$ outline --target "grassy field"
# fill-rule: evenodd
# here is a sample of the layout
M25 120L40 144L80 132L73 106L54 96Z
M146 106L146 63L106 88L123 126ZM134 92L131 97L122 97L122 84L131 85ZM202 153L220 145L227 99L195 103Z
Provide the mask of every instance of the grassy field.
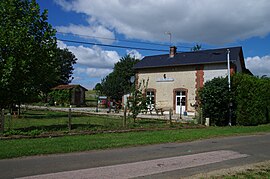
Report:
M22 114L20 118L14 118L10 119L6 117L5 129L6 129L5 135L20 134L26 134L33 135L42 133L47 132L52 132L56 131L61 132L67 132L68 130L67 126L68 120L68 115L66 112L40 111L28 110ZM76 113L72 113L72 117L71 121L72 125L72 132L81 131L91 131L110 130L114 130L123 129L123 121L122 117L95 116L89 116ZM130 129L143 128L163 128L169 126L166 121L158 120L139 120L135 123L128 117L126 128ZM180 124L176 124L175 127L180 126Z
M265 125L249 127L233 126L235 127L213 127L192 129L178 128L183 126L183 124L176 123L172 126L165 121L159 120L139 120L135 123L129 118L127 127L123 128L122 124L123 122L121 117L95 116L89 116L76 114L72 114L72 130L68 131L67 124L68 118L68 114L64 112L40 111L33 111L29 110L24 112L20 118L6 119L6 132L1 136L18 135L24 135L37 136L41 134L46 134L47 137L43 138L22 139L0 140L0 159L35 155L59 153L63 153L101 149L114 148L130 146L175 142L183 142L222 136L228 136L250 134L261 132L270 132L270 125ZM111 133L99 133L92 135L82 135L68 136L71 131L73 133L87 131L105 131L118 130L120 129L145 129L149 131L141 132ZM66 135L62 137L50 137L56 133ZM156 130L161 128L167 130Z
M152 131L139 132L117 133L109 133L90 135L67 136L63 137L55 137L57 138L50 137L46 138L26 139L0 140L0 159L44 154L63 153L92 150L114 148L130 146L134 146L152 144L175 142L183 142L203 139L215 137L241 135L258 133L259 132L270 132L270 125L260 125L262 126L244 127L212 127L200 129L182 129L174 130Z

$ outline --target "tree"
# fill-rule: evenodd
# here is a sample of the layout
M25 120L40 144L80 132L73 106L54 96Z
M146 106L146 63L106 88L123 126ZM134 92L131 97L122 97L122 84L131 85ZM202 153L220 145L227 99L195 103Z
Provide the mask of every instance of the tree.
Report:
M216 125L221 126L228 125L229 113L229 101L233 102L232 98L231 100L231 95L229 91L228 86L227 78L225 78L219 77L205 83L204 86L199 92L200 101L204 117L209 117L210 119L211 125Z
M198 44L195 45L195 46L191 48L191 51L197 51L201 50L202 46Z
M56 56L55 56L57 61L58 61L60 69L60 75L59 82L58 80L56 85L55 83L55 86L61 84L69 84L72 80L70 79L72 75L73 71L74 70L73 65L76 64L77 59L74 54L67 49L68 48L63 49L57 48L56 52Z
M93 89L94 90L96 91L97 95L101 95L102 93L101 94L102 88L102 87L101 83L97 83Z
M134 84L132 90L131 95L128 100L128 107L132 115L131 115L134 121L134 123L139 113L143 110L147 109L147 103L149 102L145 94L144 94L147 88L148 84L148 79L147 81L143 80L143 81L139 83L138 87L134 87L136 86Z
M47 21L47 10L41 13L38 5L35 0L7 0L3 1L0 1L0 58L0 108L14 104L19 104L23 102L28 102L34 100L40 92L48 92L53 85L63 80L65 81L68 75L67 74L61 76L62 70L65 71L65 65L61 66L61 59L60 61L56 58L58 50L57 49L55 34L56 31L52 27Z
M135 75L135 70L134 72L133 67L139 60L129 56L130 55L126 55L126 56L121 58L119 62L116 63L114 67L113 72L108 75L103 79L102 80L101 84L102 88L102 93L114 99L118 100L122 99L122 96L126 93L132 92L131 91L131 87L130 78Z

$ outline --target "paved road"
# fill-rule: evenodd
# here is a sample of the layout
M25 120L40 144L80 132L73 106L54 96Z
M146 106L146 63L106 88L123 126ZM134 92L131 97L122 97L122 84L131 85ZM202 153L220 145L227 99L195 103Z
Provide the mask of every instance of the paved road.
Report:
M97 172L104 171L108 172L110 178L127 178L127 175L121 175L124 173L129 173L128 177L147 178L177 178L215 170L270 160L270 134L257 135L237 137L232 137L213 139L184 143L175 143L154 145L108 150L55 155L19 158L19 159L0 160L0 178L7 178L26 177L38 175L38 178L62 178L65 176L72 178L91 178L93 171L96 177L101 176ZM159 173L154 168L162 168ZM110 174L109 170L113 171Z

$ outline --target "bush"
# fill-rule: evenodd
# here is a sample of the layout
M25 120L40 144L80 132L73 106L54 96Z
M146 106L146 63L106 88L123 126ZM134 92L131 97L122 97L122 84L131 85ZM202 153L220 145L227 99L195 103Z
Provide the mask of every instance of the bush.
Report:
M228 125L229 121L229 104L230 98L231 96L229 92L227 78L223 78L219 77L205 83L204 87L199 91L199 95L203 114L204 119L205 118L209 116L211 125L216 125L221 126Z
M235 124L248 126L253 125L257 125L261 124L270 123L270 78L260 78L252 76L245 74L235 74L232 78L232 84L231 95L229 92L228 87L227 78L215 78L212 80L205 83L204 87L200 90L199 94L203 115L203 117L209 117L210 119L211 125L227 125L229 117L229 102L232 102L233 105L232 110L232 123Z
M234 90L233 88L235 98L237 105L236 112L237 120L237 124L242 125L257 125L262 124L269 123L269 117L270 95L270 78L260 78L248 75L242 74L236 74L233 78L233 84Z
M71 94L69 90L53 90L53 91L49 93L49 103L50 105L54 105L54 102L58 102L56 103L59 104L63 106L63 105L67 105L70 104Z

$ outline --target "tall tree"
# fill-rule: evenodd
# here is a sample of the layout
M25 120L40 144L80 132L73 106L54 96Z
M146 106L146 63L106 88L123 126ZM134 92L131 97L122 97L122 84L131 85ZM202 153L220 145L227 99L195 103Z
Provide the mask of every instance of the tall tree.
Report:
M67 49L68 48L62 49L58 48L56 52L57 52L55 57L59 64L60 70L60 76L59 80L56 85L61 84L67 84L71 82L72 81L71 77L74 69L73 66L75 64L76 64L77 59L74 54Z
M102 93L113 98L118 100L121 99L124 94L129 92L131 91L131 87L130 78L135 75L135 71L134 71L133 67L139 60L134 58L129 55L126 55L120 59L120 61L115 64L113 72L108 75L103 79L101 83L102 87Z
M60 80L61 68L59 65L59 61L55 57L57 46L56 44L55 31L47 21L47 10L41 13L38 5L35 0L5 0L0 2L0 83L0 108L9 105L16 103L26 102L33 99L41 91L48 91L55 82Z

